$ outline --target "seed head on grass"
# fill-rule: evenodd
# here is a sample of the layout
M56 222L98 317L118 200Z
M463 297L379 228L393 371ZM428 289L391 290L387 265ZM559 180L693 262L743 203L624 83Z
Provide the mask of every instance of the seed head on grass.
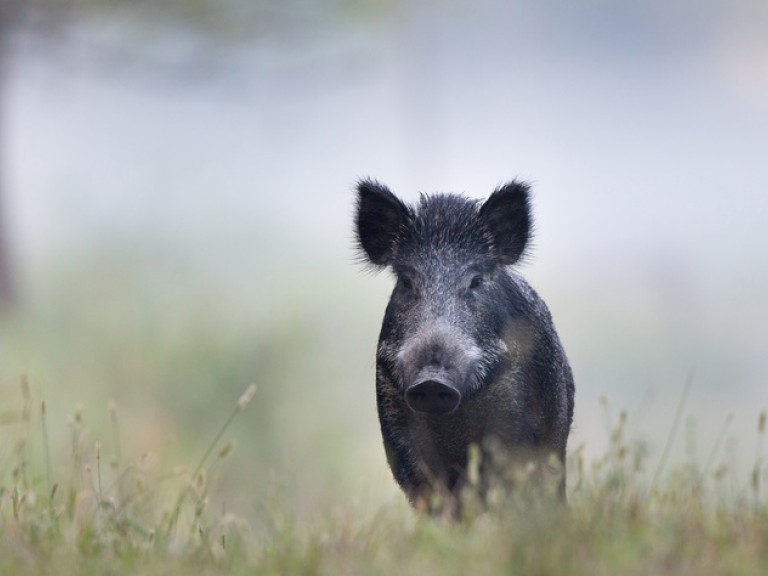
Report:
M193 474L194 478L200 470L201 470L211 453L233 421L237 414L249 404L256 392L256 387L253 383L245 391L238 400L232 412L210 444L204 455L201 459Z
M78 402L75 406L73 416L73 421L76 426L82 424L83 418L82 419L83 412L83 408L82 404Z
M217 455L218 460L224 460L230 456L234 449L234 442L229 441L220 449Z
M257 388L255 384L251 384L241 396L238 400L237 405L238 409L241 410L245 408L250 402L253 398L256 392Z

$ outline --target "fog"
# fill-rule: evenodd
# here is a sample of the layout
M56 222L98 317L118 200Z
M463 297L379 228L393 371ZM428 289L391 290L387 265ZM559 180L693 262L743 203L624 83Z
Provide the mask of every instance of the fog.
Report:
M336 349L339 363L354 365L365 380L347 385L365 388L372 403L374 335L391 280L384 274L371 279L355 262L351 221L354 183L362 176L374 177L411 202L422 192L460 192L480 199L509 178L523 178L533 185L536 234L531 256L520 268L548 302L577 377L577 411L572 447L585 442L599 453L608 433L599 398L608 397L615 418L620 407L628 409L631 433L659 445L668 435L685 379L693 382L684 414L695 419L705 454L729 411L738 416L732 429L750 459L757 414L768 406L766 343L768 268L768 13L763 3L594 2L587 5L485 2L396 5L364 17L317 13L279 31L228 44L176 27L142 37L140 25L105 19L77 22L52 39L28 30L17 36L5 99L4 163L10 228L17 267L30 286L46 271L86 261L100 249L139 254L170 267L183 265L191 278L214 275L259 299L273 297L262 286L287 283L286 292L325 290L322 302L343 308L349 292L366 293L368 314L359 323L342 327L364 340L369 356L348 358L348 350ZM334 396L333 375L327 375L325 394ZM291 350L285 356L299 362L302 350ZM370 447L379 447L372 422ZM335 295L335 279L347 285Z

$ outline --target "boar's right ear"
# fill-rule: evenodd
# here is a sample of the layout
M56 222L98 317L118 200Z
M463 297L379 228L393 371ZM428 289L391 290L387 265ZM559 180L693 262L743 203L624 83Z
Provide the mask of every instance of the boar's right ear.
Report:
M479 211L479 216L487 227L493 238L494 247L500 262L505 265L511 265L518 261L523 254L531 234L532 222L529 201L529 186L523 182L513 181L496 189L482 206Z
M393 251L399 236L409 220L410 216L410 209L401 201L386 187L373 180L361 180L357 186L358 195L356 217L356 229L358 242L360 247L372 264L379 266L385 266L392 263Z

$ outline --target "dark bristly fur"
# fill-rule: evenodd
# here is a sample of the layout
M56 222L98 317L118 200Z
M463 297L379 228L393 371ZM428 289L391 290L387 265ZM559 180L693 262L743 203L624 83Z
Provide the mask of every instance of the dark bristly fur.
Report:
M378 410L387 458L395 478L414 505L456 514L468 481L468 451L473 444L481 450L480 480L475 487L481 496L500 482L505 488L514 484L520 470L533 466L533 479L544 483L553 475L562 498L565 484L562 470L573 413L574 386L571 370L545 304L523 278L508 268L524 254L532 229L528 185L513 181L497 189L484 203L451 194L422 195L416 207L407 206L377 181L366 180L359 182L356 225L359 247L373 266L390 267L398 278L384 316L377 353L376 380Z

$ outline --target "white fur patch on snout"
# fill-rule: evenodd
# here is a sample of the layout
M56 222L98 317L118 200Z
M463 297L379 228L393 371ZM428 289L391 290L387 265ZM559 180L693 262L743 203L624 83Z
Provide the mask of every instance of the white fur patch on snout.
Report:
M483 357L483 351L474 341L454 326L445 322L439 322L431 325L424 326L406 339L403 346L396 354L397 361L401 363L408 362L417 354L426 347L437 346L455 352L461 352L464 361L469 363L480 361Z

